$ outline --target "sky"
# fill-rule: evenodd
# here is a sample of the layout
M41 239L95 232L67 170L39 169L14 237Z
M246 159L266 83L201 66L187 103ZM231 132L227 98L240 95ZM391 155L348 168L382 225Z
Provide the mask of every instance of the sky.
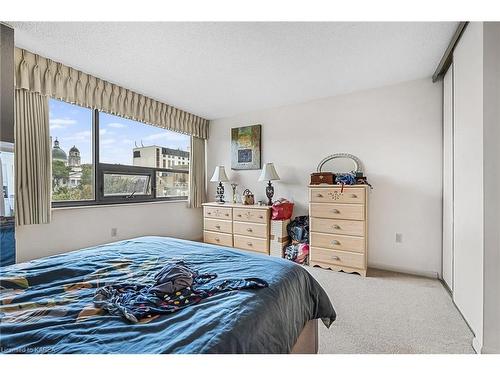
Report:
M190 142L189 136L166 130L153 126L115 116L101 112L99 120L100 142L100 162L104 163L132 165L133 157L133 147L141 147L141 141L144 146L153 145L177 149L188 150ZM79 149L82 163L92 163L92 110L53 99L49 99L49 119L50 133L53 142L57 138L60 143L60 147L68 154L70 147L75 146Z

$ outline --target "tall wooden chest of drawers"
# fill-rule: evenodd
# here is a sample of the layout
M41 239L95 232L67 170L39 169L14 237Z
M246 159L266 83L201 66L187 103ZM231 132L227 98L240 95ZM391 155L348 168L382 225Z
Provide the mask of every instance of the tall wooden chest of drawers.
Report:
M310 265L323 267L338 271L342 270L346 272L356 272L366 277L368 242L367 214L368 200L368 186L364 185L341 186L337 185L309 185L310 241Z
M254 251L260 253L269 254L270 218L270 212L271 208L268 206L233 204L203 203L204 229L204 242L208 243Z

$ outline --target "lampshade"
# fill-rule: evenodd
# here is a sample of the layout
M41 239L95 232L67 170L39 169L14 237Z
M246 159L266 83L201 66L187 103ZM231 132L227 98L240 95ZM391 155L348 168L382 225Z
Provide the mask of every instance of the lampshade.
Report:
M224 166L216 166L212 177L210 181L213 182L228 182L229 180L226 174Z
M273 163L265 163L258 181L265 181L280 180L280 178L276 171Z

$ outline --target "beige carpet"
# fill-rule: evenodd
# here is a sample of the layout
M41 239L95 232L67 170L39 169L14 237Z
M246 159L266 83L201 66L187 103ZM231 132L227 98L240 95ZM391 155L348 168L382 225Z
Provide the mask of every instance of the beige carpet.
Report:
M338 318L329 329L320 323L319 353L474 353L471 344L473 335L453 303L448 293L438 280L370 269L368 278L316 268L306 267L327 292L337 312Z

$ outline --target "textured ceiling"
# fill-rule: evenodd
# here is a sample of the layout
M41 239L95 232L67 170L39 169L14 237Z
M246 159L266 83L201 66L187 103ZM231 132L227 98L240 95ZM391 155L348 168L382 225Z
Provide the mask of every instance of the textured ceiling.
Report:
M113 22L81 23L14 22L16 45L191 112L209 119L225 117L245 112L284 105L431 76L452 36L457 24L444 22L436 23L303 23L289 22L267 23L119 23Z

